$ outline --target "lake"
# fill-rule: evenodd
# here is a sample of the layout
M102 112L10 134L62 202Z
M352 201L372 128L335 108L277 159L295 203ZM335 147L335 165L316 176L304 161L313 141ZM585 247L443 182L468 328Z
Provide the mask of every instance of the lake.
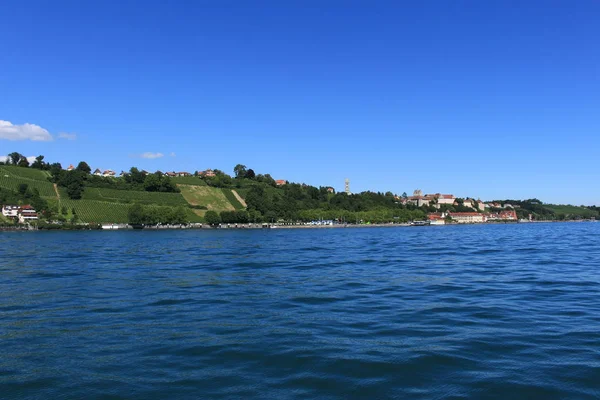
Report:
M258 399L513 398L599 398L600 390L600 224L592 223L531 224L385 228L83 232L0 232L0 399L61 399L90 398L139 399Z

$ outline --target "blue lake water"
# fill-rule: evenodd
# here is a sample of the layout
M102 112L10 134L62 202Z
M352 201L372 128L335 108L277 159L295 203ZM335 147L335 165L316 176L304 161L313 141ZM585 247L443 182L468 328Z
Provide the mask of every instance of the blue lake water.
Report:
M0 232L0 399L63 399L86 398L161 399L231 398L259 399L512 398L600 398L600 222L436 227L291 230L108 232Z

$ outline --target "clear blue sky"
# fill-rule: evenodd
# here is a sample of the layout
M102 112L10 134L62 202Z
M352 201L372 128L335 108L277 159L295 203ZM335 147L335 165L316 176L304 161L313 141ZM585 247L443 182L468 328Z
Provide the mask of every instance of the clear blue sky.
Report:
M598 156L600 141L600 4L599 0L563 1L222 1L9 1L2 4L0 31L0 119L13 124L0 129L0 155L16 150L28 156L41 154L66 166L84 159L94 168L122 170L134 165L150 170L197 170L216 167L230 173L237 162L278 179L343 188L344 177L351 179L351 191L442 192L488 199L537 197L549 203L600 204ZM43 128L53 137L54 141L6 140L15 131L24 135ZM165 155L151 159L139 157L147 152ZM60 134L76 135L74 140L59 138ZM23 127L27 122L40 128Z

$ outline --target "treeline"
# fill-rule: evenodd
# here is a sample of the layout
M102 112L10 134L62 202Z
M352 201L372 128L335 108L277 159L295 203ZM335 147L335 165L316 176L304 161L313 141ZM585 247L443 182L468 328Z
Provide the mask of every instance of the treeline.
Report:
M298 212L295 219L288 221L299 222L307 222L324 220L335 221L339 223L398 223L404 223L415 220L421 220L426 218L426 214L423 210L417 209L410 210L405 208L398 208L396 209L379 209L367 211L360 211L356 212L344 210L336 210L332 209L328 210L316 209L302 210ZM249 211L223 211L219 213L212 211L206 211L205 218L206 223L213 225L217 225L221 223L260 223L264 222L271 223L280 221L277 217L276 213L269 211L264 215L258 211L253 210Z
M186 212L185 207L148 206L135 204L130 207L128 214L128 222L132 225L181 225L189 223Z
M151 192L179 192L179 190L169 177L164 175L160 171L150 174L141 174L135 167L131 169L136 174L130 174L121 179L108 178L91 175L88 171L89 167L86 168L87 164L81 162L78 167L71 171L66 171L60 168L51 168L50 171L52 176L49 180L65 188L70 199L80 199L86 187L94 187L109 188L125 190L139 190Z
M205 181L208 186L223 188L237 188L248 187L258 183L270 187L277 187L277 184L274 178L269 174L256 174L253 169L248 169L245 165L237 164L234 168L234 175L233 177L218 169L213 170L214 176L209 176L201 175L198 171L194 174Z

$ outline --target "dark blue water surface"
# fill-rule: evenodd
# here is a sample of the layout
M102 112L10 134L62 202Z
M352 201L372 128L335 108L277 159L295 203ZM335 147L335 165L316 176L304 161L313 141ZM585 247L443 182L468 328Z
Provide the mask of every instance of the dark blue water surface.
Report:
M272 399L395 398L599 398L600 390L600 224L587 223L472 226L228 231L76 232L0 233L0 398L70 399L75 398L172 399L220 398Z

